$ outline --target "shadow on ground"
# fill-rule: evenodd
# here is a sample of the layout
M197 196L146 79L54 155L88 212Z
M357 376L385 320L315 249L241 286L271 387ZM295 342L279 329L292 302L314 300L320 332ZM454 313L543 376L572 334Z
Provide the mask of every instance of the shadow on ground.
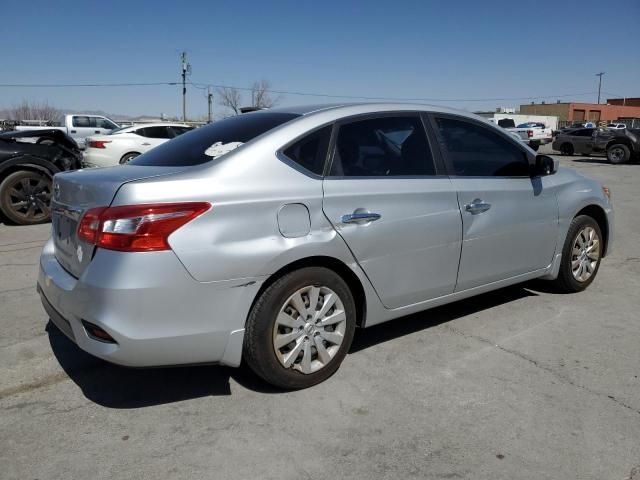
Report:
M218 366L191 366L139 369L122 367L108 363L84 352L59 331L50 321L46 328L54 355L65 372L89 400L108 408L125 409L139 408L210 396L231 395L229 379L233 379L247 389L262 393L283 393L267 384L257 377L244 365L237 369ZM443 323L506 303L537 294L529 289L530 283L506 288L401 318L388 323L357 331L349 355L355 354L371 346L420 331Z

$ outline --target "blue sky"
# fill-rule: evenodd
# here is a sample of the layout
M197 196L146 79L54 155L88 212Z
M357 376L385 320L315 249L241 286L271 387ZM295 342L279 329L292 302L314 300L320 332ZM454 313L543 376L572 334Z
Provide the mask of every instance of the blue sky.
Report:
M186 49L193 69L192 81L201 84L226 84L247 87L256 79L267 79L276 90L360 96L449 99L440 103L472 110L529 103L525 100L451 101L457 99L485 99L549 95L546 101L555 101L560 94L572 94L562 100L595 101L596 94L577 95L598 90L596 73L604 70L603 89L607 95L640 96L640 0L594 1L413 1L355 2L324 0L320 2L194 1L144 1L62 2L17 1L3 2L0 35L3 45L0 84L58 83L161 82L179 80L179 53ZM97 110L134 115L180 114L181 106L180 87L174 86L105 88L0 88L0 110L25 99L45 100L61 108ZM188 88L188 114L206 114L204 91ZM285 94L281 104L336 102L330 98L316 98Z

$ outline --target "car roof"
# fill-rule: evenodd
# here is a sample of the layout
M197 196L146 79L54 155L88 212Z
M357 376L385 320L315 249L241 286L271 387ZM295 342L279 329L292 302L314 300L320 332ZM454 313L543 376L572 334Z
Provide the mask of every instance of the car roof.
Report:
M486 121L486 119L467 111L448 107L416 103L388 102L356 102L352 103L319 104L273 108L261 111L296 114L303 116L323 112L330 110L343 116L390 111L420 111L461 115Z

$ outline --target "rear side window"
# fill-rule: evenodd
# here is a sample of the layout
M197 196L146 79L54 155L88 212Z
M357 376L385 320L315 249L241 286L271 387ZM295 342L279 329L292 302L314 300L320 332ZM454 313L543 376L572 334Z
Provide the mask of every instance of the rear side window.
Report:
M330 176L363 177L423 176L435 174L435 168L423 125L419 116L392 116L353 122L341 126L337 138L331 169Z
M461 176L481 176L485 177L500 176L529 176L529 164L524 152L497 133L479 125L464 121L446 118L438 118L437 122L440 133L448 154L448 158L453 167L455 174Z
M89 127L91 126L91 122L89 117L87 116L73 116L72 119L72 126L75 127Z
M155 127L146 127L142 130L144 130L143 136L150 138L165 139L174 138L169 131L168 127L164 126L157 126Z
M286 156L307 170L318 175L322 175L327 155L332 130L332 126L328 125L306 136L289 147L283 152Z
M129 163L134 165L153 166L191 166L206 163L216 157L216 152L223 152L226 145L234 147L252 140L260 135L285 123L300 116L296 114L262 111L232 117L195 129L157 147L144 154L137 157Z

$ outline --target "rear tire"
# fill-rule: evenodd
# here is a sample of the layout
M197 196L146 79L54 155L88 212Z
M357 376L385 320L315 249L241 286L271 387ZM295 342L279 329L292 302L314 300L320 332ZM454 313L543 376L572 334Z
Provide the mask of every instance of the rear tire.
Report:
M561 145L560 150L562 155L568 156L572 156L574 153L574 148L572 144L568 143L565 143Z
M573 219L570 226L563 246L561 263L557 279L553 281L554 285L559 291L572 293L584 290L594 281L599 268L603 251L603 238L599 225L593 218L586 215L581 215Z
M44 173L28 170L21 170L9 174L0 184L0 208L6 219L13 223L21 225L29 225L42 223L50 220L50 206L52 187L52 179Z
M620 144L614 144L607 148L607 158L611 164L617 164L626 163L630 161L631 155L630 149L626 145Z
M125 164L129 162L141 154L137 153L133 152L134 153L130 153L126 154L121 158L119 163L121 164Z
M323 267L306 267L286 274L267 288L256 301L248 317L243 348L243 357L251 369L260 377L269 383L284 389L297 389L308 388L325 380L335 373L349 350L355 332L356 311L352 293L343 279L333 271Z

